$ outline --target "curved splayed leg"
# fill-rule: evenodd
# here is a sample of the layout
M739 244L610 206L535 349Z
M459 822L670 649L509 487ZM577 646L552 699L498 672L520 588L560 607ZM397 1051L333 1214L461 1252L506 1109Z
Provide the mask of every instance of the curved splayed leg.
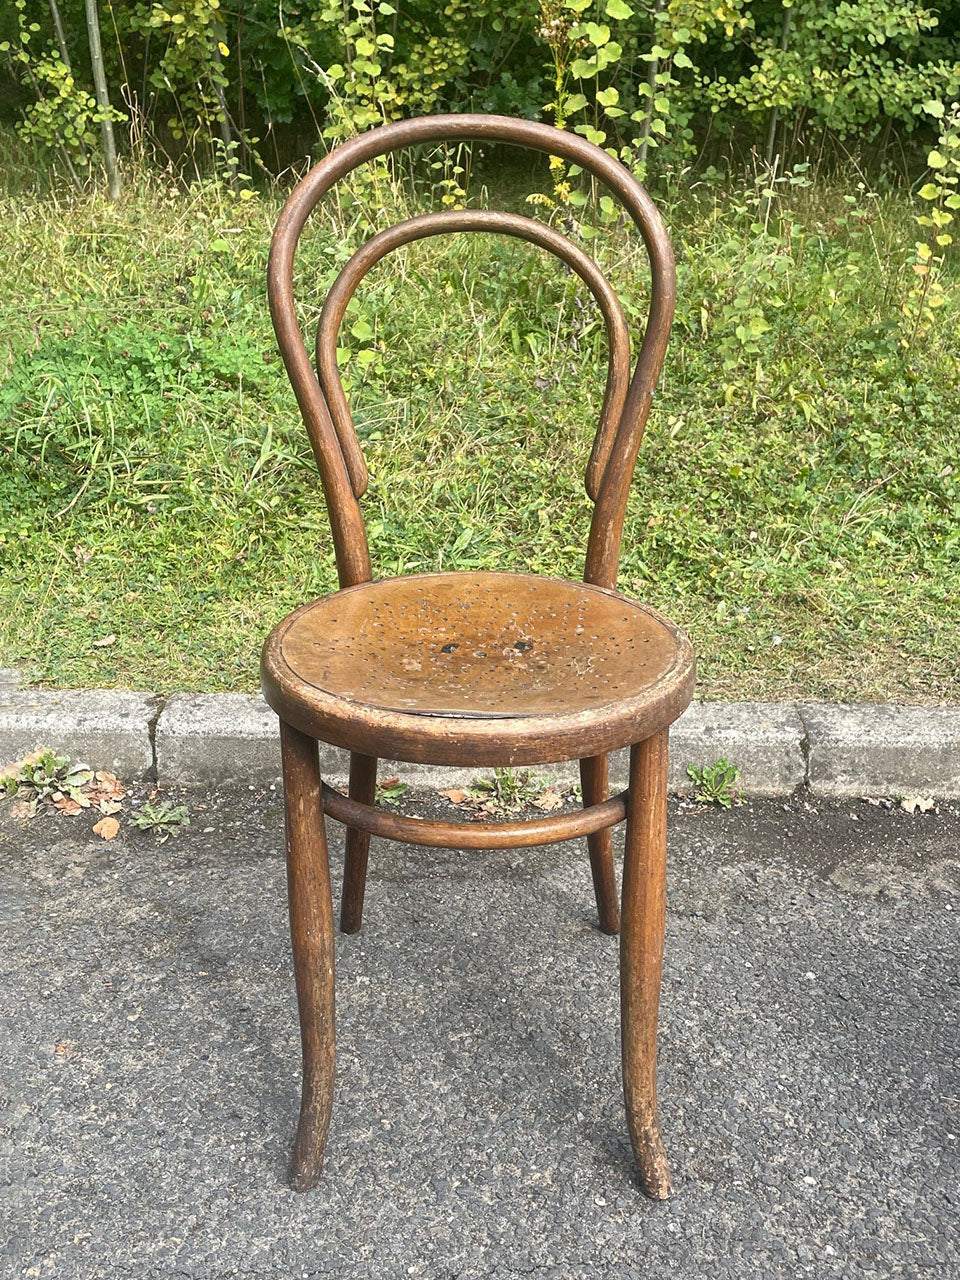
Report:
M657 1027L665 923L666 821L668 734L664 731L631 748L630 783L623 872L620 959L623 1083L630 1138L644 1191L655 1200L670 1196L672 1184L658 1121L656 1077Z
M281 740L285 802L288 888L291 932L303 1056L302 1096L299 1123L291 1167L291 1185L295 1191L307 1191L319 1182L332 1106L335 1058L333 909L317 747L316 741L281 721Z

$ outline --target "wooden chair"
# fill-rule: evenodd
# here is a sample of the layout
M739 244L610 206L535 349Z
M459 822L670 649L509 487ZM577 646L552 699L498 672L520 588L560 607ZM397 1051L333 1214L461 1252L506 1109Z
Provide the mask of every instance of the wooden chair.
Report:
M688 639L659 612L614 591L629 484L666 348L675 300L675 266L667 232L647 192L615 158L580 137L540 123L483 115L447 115L409 120L374 129L337 147L299 182L282 209L269 254L269 294L274 326L319 467L336 553L341 590L306 604L276 626L263 648L262 683L266 700L280 716L291 928L303 1052L302 1103L290 1177L295 1190L309 1190L320 1177L334 1085L334 942L325 814L347 825L341 930L360 929L370 834L421 845L460 848L525 847L586 836L601 929L614 934L620 926L610 828L626 819L620 951L623 1077L628 1125L643 1187L651 1197L666 1198L671 1185L656 1113L656 1035L664 926L668 728L691 700L696 666ZM468 231L501 232L549 249L584 280L603 312L610 351L606 393L585 483L594 504L583 583L519 573L433 573L374 581L360 505L368 475L337 370L337 335L349 300L370 267L400 245L429 236ZM494 212L449 211L413 218L374 235L346 264L328 294L319 323L314 372L294 314L293 255L309 214L329 189L358 165L404 146L464 140L518 144L578 164L617 196L643 236L654 276L649 316L632 378L627 324L616 296L594 262L555 230L527 218ZM377 758L462 766L524 766L579 759L584 809L525 822L470 824L417 819L375 808ZM349 797L321 782L317 740L350 750ZM608 799L607 752L630 746L629 787Z

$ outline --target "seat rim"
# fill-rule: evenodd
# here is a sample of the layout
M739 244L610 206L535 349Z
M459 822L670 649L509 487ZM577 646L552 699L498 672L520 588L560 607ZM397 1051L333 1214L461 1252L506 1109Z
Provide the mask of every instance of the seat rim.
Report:
M414 763L457 766L530 765L586 758L634 744L668 727L692 701L696 674L693 648L682 630L654 607L606 587L552 575L475 570L471 571L441 571L382 578L349 586L306 602L277 623L262 646L261 683L265 700L283 721L324 743L368 755ZM643 612L670 634L674 649L672 666L635 695L586 710L497 717L456 716L385 708L349 699L310 684L289 665L283 652L283 638L302 616L324 602L391 582L420 583L457 577L506 579L520 582L552 582L581 591L598 593Z

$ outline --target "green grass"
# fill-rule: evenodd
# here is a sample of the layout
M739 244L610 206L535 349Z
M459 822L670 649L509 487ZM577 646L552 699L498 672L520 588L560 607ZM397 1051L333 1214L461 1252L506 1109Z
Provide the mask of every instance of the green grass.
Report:
M713 177L693 187L674 182L658 195L678 250L680 303L662 387L640 457L624 542L620 588L649 600L688 628L700 656L701 694L712 697L956 700L960 695L960 444L960 301L954 277L934 329L902 349L899 302L912 286L913 207L907 195L878 195L836 182L785 188L763 233L753 186ZM0 301L0 545L0 665L18 665L35 685L250 690L257 686L258 648L267 629L291 607L336 585L331 544L312 459L274 343L265 297L264 260L280 197L270 192L236 202L212 186L183 192L141 177L116 208L96 199L13 192L0 200L0 244L7 283ZM602 394L604 338L588 296L554 263L526 245L470 236L415 245L374 270L349 321L367 364L350 366L355 413L373 476L366 508L377 572L388 574L435 568L523 568L579 576L590 510L581 482ZM299 264L308 324L362 220L351 206L315 220ZM642 311L647 270L634 238L612 226L592 243L633 315Z

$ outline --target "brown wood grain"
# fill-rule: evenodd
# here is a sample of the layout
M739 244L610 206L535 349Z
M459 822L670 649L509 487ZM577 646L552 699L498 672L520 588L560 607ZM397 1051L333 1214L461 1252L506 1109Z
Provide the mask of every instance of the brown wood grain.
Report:
M631 748L629 798L623 869L620 946L622 1070L628 1127L643 1189L654 1199L668 1198L672 1185L658 1119L656 1072L658 1015L665 925L668 736L666 730Z
M300 1192L314 1187L321 1176L323 1153L332 1108L335 1061L335 1000L333 919L330 873L322 807L317 741L281 723L281 742L285 803L288 890L291 936L300 1022L303 1063L301 1109L291 1169L291 1186Z
M370 833L360 828L350 826L346 834L344 870L340 925L341 931L348 934L358 932L361 927L369 851ZM352 801L373 806L376 792L377 758L353 752L350 759L349 794Z
M447 573L417 575L356 585L304 606L279 623L265 644L261 669L264 697L282 719L326 742L365 754L426 763L473 766L527 765L596 756L631 744L670 724L691 700L695 676L694 655L684 633L655 610L602 587L527 574Z
M296 318L293 293L294 260L297 244L311 212L335 184L360 164L402 148L428 142L482 141L511 143L565 159L580 166L617 197L641 233L650 260L652 281L650 308L632 380L614 433L612 419L598 435L603 466L594 448L589 486L596 489L596 504L589 538L585 579L606 586L615 585L627 497L638 450L665 352L675 306L676 276L672 247L661 217L645 189L618 160L580 136L540 123L493 115L465 114L433 116L393 123L369 131L336 147L299 182L283 207L275 229L268 268L268 294L277 338L318 462L331 521L341 586L370 579L370 559L358 497L366 483L366 469L343 419L345 447L311 362ZM576 247L567 245L566 252L576 254Z
M591 832L615 825L625 819L627 791L589 808L510 823L476 822L443 822L433 819L420 819L363 805L324 784L323 801L326 814L345 824L366 830L383 838L429 847L486 849L532 847L583 837Z
M609 828L591 833L587 837L589 856L600 927L606 934L616 934L620 926L620 919L611 834ZM609 793L607 755L580 760L581 789L584 806L596 805L605 801Z
M586 486L589 496L596 501L623 411L630 371L630 335L620 301L595 262L556 230L536 220L495 211L450 210L412 218L379 232L357 250L343 268L327 294L317 330L316 362L319 381L335 426L356 496L361 497L367 486L367 470L342 383L337 355L341 327L346 310L360 283L373 266L397 248L421 239L451 233L482 232L507 235L530 242L555 254L588 285L603 314L608 345L608 372L599 425L587 469Z

